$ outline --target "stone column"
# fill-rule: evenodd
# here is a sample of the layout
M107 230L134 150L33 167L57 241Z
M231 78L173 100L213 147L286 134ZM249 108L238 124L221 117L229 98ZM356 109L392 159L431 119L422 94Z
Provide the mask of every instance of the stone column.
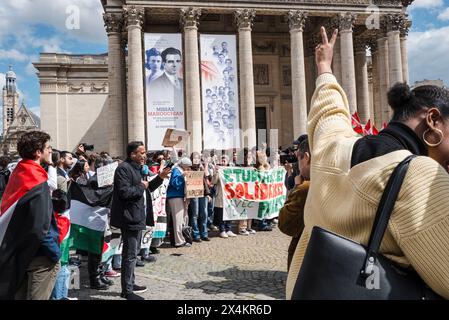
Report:
M400 41L401 51L402 65L403 81L407 83L409 83L408 59L407 40L408 33L411 26L411 21L404 18L401 25L400 32Z
M303 34L307 13L300 11L289 11L288 16L291 40L291 59L292 81L292 96L293 118L293 132L295 138L302 134L306 134L307 118L307 97L305 71L304 47Z
M128 116L128 137L129 141L141 141L145 142L145 115L144 100L143 73L142 40L142 29L144 13L144 9L142 7L134 6L128 6L124 8L127 25L128 37L128 90L127 94Z
M362 38L356 38L355 43L355 62L357 89L357 109L360 117L363 123L366 123L371 116L370 113L370 97L369 92L368 73L366 51L366 40Z
M372 71L373 93L373 112L372 119L379 130L381 129L382 125L382 112L380 94L379 68L378 60L379 60L378 54L377 41L376 39L371 39L369 44L371 53L372 61Z
M243 146L241 147L247 146L251 148L256 146L256 133L255 110L254 78L253 73L252 40L251 36L252 26L256 14L255 10L245 9L235 11L235 20L238 27L239 39L239 53L240 83L240 100L241 122L243 133Z
M342 82L342 78L341 59L341 50L340 37L338 37L334 47L334 53L332 67L333 72L337 80L341 85Z
M388 43L386 35L385 28L380 28L378 35L377 43L378 53L377 59L378 67L378 74L380 85L380 106L382 113L382 123L388 123L390 119L390 109L388 104L387 93L390 87L389 72L389 56L388 52L389 50Z
M353 38L353 26L356 18L355 14L349 12L345 14L339 14L337 17L339 23L341 50L341 64L342 86L347 95L351 114L357 111L357 97L355 72Z
M403 82L402 57L401 52L400 33L399 29L400 29L402 19L402 15L398 14L390 14L386 16L387 30L388 45L389 63L389 78L391 86L398 82Z
M123 120L123 107L122 102L123 92L122 88L123 68L122 62L123 62L124 51L122 49L122 39L121 35L123 24L123 13L104 13L103 17L108 37L108 79L109 83L108 106L108 125L109 154L116 156L122 156L124 151Z
M198 27L201 10L193 8L181 9L180 21L184 31L184 44L185 52L184 56L185 80L186 113L187 121L187 129L190 133L191 131L190 142L191 149L189 153L194 151L198 152L202 152L202 126L201 103L200 72L200 65L198 47Z

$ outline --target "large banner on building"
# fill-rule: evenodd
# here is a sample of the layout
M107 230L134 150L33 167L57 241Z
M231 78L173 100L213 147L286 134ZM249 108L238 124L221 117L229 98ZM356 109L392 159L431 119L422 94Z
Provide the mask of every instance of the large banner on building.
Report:
M236 35L220 35L200 34L201 56L202 103L203 125L204 149L227 149L240 147L239 116L239 103L236 43Z
M181 34L146 33L144 37L145 45L145 74L146 96L147 124L148 150L158 150L163 149L162 142L167 128L178 129L185 129L184 93L182 43L182 38Z
M282 208L286 199L287 191L284 182L286 170L282 167L275 168L267 171L259 171L253 168L225 167L219 168L219 177L221 181L223 200L223 220L230 220L259 219L269 219L277 217L281 208Z

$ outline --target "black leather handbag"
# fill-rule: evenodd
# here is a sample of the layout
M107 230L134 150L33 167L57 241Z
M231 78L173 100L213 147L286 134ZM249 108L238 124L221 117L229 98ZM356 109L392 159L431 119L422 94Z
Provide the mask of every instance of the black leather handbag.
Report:
M403 269L378 252L400 189L410 162L415 156L411 155L401 162L394 170L383 193L376 215L369 241L368 247L318 227L314 227L309 241L292 295L292 300L414 300L443 299L428 287L416 272L411 269Z

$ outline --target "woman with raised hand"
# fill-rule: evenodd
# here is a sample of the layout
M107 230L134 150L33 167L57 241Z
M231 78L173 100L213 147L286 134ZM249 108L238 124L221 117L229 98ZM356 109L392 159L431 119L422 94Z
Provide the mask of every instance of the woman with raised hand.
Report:
M313 227L318 226L367 246L380 199L393 170L399 163L412 154L417 156L411 161L393 210L379 252L401 266L414 269L431 289L445 298L449 298L449 211L447 207L449 196L449 176L446 171L449 160L449 93L445 89L429 85L417 87L412 90L404 83L396 83L388 93L389 103L393 110L393 118L389 125L376 136L357 137L352 128L347 96L332 73L331 66L334 46L338 31L334 31L331 40L327 38L326 29L321 27L322 43L316 47L316 60L318 76L308 119L308 131L311 154L311 182L305 209L305 228L297 247L289 272L287 283L287 298L290 300Z

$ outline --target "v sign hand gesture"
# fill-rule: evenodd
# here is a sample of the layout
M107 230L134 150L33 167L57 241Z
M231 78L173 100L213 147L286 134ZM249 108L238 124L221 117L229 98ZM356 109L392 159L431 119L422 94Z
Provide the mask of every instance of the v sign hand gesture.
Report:
M327 35L325 27L321 27L320 33L321 33L322 42L316 47L315 54L316 62L318 70L318 75L325 73L332 73L332 68L333 50L337 37L338 33L338 29L335 29L329 42Z

